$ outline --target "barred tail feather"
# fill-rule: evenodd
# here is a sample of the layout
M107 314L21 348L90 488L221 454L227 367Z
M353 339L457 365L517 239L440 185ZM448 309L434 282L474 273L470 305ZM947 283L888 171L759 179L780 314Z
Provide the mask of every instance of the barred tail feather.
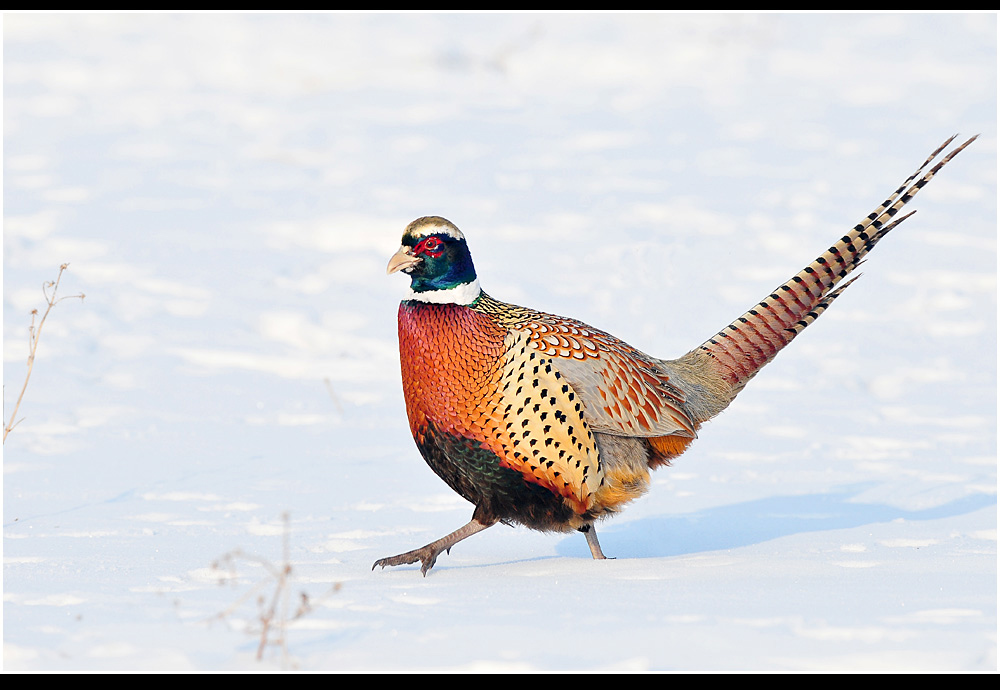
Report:
M714 368L735 395L767 363L786 345L811 323L853 282L854 278L837 287L860 263L877 242L913 212L897 217L898 212L932 179L942 167L976 138L971 138L947 154L928 170L924 171L956 137L952 136L933 152L916 171L875 210L809 265L693 352L709 356Z

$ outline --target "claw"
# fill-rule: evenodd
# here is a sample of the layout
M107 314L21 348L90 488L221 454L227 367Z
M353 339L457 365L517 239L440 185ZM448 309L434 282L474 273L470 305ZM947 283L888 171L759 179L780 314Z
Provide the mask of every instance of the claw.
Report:
M419 548L402 554L377 560L373 565L372 570L379 566L383 567L411 564L421 560L421 573L425 576L434 565L438 556L443 552L450 553L450 549L455 543L491 526L494 522L484 523L474 518L468 524L443 538Z
M421 572L425 576L435 563L440 551L432 549L430 544L418 549L394 556L380 559L373 564L372 570L380 566L384 569L387 566L394 566L411 564L420 561L421 563Z

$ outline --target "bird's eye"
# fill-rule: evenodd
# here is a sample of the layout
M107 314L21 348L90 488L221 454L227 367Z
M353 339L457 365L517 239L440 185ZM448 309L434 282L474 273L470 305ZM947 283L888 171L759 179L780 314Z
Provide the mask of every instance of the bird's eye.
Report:
M437 237L431 236L424 239L416 246L414 250L416 254L425 254L433 258L440 256L443 252L444 248L443 242Z

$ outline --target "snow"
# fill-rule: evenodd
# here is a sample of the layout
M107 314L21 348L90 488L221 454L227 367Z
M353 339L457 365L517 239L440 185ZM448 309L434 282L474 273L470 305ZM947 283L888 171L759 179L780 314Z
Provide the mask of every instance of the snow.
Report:
M30 311L44 306L41 286L67 261L59 294L87 296L58 303L48 318L17 425L3 445L4 671L485 672L802 671L982 672L996 670L996 14L307 13L305 14L4 13L4 418L24 383ZM406 278L383 274L406 223L420 215L444 215L467 235L484 289L497 298L581 319L660 357L677 357L710 336L793 274L880 203L945 137L982 135L913 200L918 212L877 246L854 285L750 384L673 467L657 471L651 492L598 529L608 561L593 561L583 537L497 526L458 545L424 578L415 566L372 571L372 562L440 537L468 521L472 510L422 463L408 434L399 381L394 315ZM287 613L275 616L259 661L260 611L277 591L288 595ZM304 591L312 608L292 619Z

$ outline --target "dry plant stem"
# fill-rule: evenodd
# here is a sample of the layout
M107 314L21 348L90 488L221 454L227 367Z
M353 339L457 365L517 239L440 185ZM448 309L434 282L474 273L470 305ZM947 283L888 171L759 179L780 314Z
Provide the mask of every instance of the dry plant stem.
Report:
M280 573L270 605L266 613L261 616L262 628L260 642L258 647L257 656L258 661L262 658L265 648L268 643L268 637L272 622L277 622L278 630L278 637L277 642L281 647L283 658L287 657L286 625L287 621L288 600L287 577L290 573L292 567L286 564ZM281 605L281 611L276 620L276 611L280 599Z
M28 384L32 371L41 331L49 313L54 306L63 299L76 298L82 299L86 296L82 294L57 299L57 293L62 274L70 264L65 263L60 266L59 273L56 280L43 283L43 292L46 298L47 306L36 328L35 319L38 313L37 309L32 311L32 319L29 329L29 356L27 362L27 373L19 395L9 420L4 428L3 439L4 443L8 434L19 422L14 421ZM51 294L47 291L51 287Z
M262 626L261 637L257 652L257 661L261 659L268 641L269 628L274 620L280 600L281 606L281 611L277 621L278 625L278 642L281 648L283 658L287 658L286 626L288 607L288 596L287 579L291 572L289 544L289 517L286 512L282 515L283 523L283 533L282 538L283 564L276 575L276 587L268 610L261 618Z
M343 415L344 410L339 401L334 391L330 377L324 378L324 383L331 398L333 402L336 407L339 414Z
M261 660L267 647L273 645L280 647L283 661L288 662L287 630L289 624L311 613L317 604L340 589L340 584L336 583L319 599L311 600L305 592L300 593L300 603L294 613L290 612L291 584L293 569L290 559L290 518L288 512L282 515L283 522L282 543L282 563L275 564L265 558L247 553L238 549L229 552L212 564L213 571L228 566L230 579L236 579L236 561L244 561L256 564L265 570L266 577L255 584L235 602L212 619L225 619L252 598L256 598L258 606L257 620L260 624L259 639L256 658ZM269 596L263 591L270 587L274 588Z

